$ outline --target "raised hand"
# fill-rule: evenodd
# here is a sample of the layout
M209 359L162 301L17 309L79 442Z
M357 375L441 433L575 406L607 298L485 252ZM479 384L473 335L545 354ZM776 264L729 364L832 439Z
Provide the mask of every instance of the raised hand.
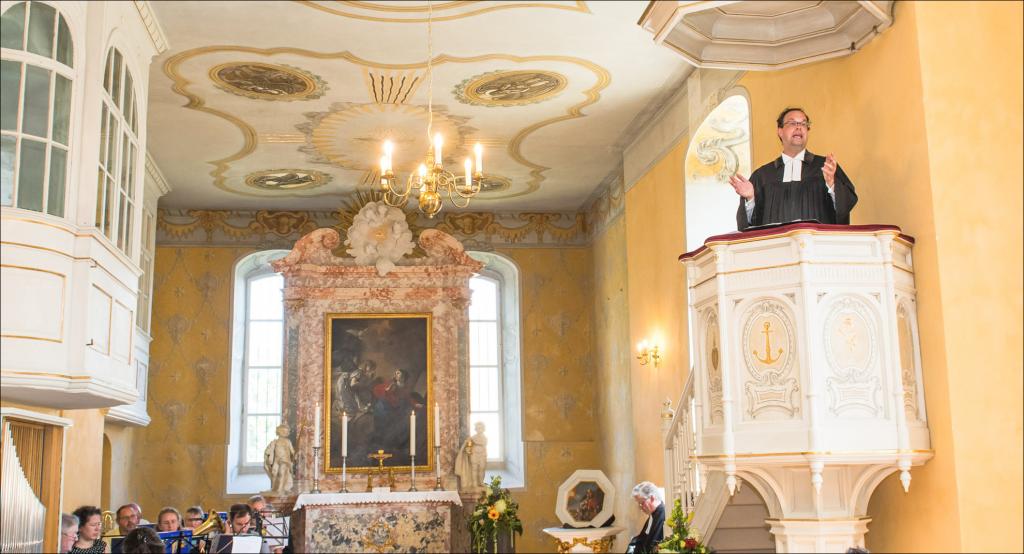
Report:
M755 194L753 184L747 179L737 174L735 174L729 178L729 184L733 187L737 194L747 200L753 199Z
M822 171L824 178L826 184L830 189L834 187L834 182L837 165L836 159L832 153L829 153L823 166Z

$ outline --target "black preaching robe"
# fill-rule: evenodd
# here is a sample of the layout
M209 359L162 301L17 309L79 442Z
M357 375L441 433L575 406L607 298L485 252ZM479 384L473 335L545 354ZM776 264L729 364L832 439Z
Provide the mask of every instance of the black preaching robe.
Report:
M629 546L633 548L632 552L636 554L649 554L657 551L657 546L664 538L664 528L666 516L664 503L662 502L649 516L650 527L648 530L646 521L640 533L631 540Z
M737 229L743 232L747 227L800 220L814 219L821 223L849 225L850 213L858 200L853 184L838 165L834 179L835 197L834 206L822 173L825 158L805 150L800 181L782 182L785 166L781 156L757 169L749 178L755 189L755 204L749 224L746 215L745 201L741 196L737 213Z

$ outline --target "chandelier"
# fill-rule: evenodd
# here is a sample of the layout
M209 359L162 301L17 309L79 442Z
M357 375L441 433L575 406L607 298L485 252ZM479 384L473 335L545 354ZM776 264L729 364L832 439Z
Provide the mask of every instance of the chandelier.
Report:
M475 160L465 158L463 175L457 175L444 168L442 155L443 139L440 133L432 134L433 115L432 108L433 86L432 63L432 4L428 1L427 40L428 112L427 137L430 146L423 161L415 172L410 172L403 185L396 176L392 164L394 146L390 140L384 140L383 155L380 160L380 178L384 201L390 206L403 207L415 189L418 196L418 209L429 218L433 218L442 208L443 195L447 194L452 205L461 208L468 206L470 201L481 189L482 177L482 145L476 142L473 150Z

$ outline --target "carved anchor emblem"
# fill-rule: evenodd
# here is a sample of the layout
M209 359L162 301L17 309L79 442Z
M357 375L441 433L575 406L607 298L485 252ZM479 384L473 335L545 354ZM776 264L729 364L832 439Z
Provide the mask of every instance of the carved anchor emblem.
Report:
M772 332L771 327L771 321L766 321L763 326L763 333L765 336L765 342L766 358L761 358L756 349L752 352L757 360L767 365L773 364L779 360L783 352L783 348L778 348L777 357L773 358L771 354L771 349L770 336Z

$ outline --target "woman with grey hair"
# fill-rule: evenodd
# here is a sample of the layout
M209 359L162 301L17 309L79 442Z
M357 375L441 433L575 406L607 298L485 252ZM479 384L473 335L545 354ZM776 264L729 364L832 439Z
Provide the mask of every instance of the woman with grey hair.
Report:
M69 552L78 538L79 519L73 515L61 513L61 539L59 551L62 554Z
M641 532L632 539L626 553L644 554L657 552L658 545L664 538L665 510L662 493L653 483L646 481L638 484L632 489L632 497L637 503L642 512L649 516Z

